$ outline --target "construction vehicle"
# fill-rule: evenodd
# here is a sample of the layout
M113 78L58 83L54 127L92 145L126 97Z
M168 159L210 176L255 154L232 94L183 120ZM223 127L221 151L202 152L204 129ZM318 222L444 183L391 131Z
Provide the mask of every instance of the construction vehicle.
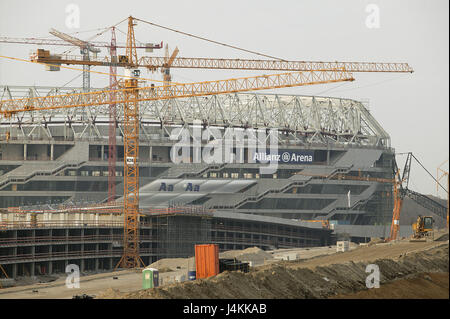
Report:
M434 221L433 217L429 216L423 216L419 215L416 222L412 224L413 234L411 240L410 238L410 242L425 241L428 239L434 240L434 234L433 227Z

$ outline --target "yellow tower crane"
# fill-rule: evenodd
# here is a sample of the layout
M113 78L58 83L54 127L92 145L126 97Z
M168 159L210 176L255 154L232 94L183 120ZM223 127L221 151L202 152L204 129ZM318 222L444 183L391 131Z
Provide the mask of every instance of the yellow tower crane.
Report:
M0 115L8 118L20 112L39 111L67 108L74 108L91 107L101 105L106 105L111 103L122 104L124 109L124 169L125 173L124 194L124 253L119 263L119 267L128 268L138 267L143 264L139 256L139 168L138 163L139 141L139 102L146 101L240 92L329 83L347 81L353 81L353 77L347 72L333 71L306 71L234 79L180 84L176 84L168 86L153 86L140 88L136 78L125 80L125 87L114 91L114 95L110 95L110 90L83 93L60 95L21 99L5 100L0 102ZM114 101L110 101L112 96L116 97Z
M56 109L92 107L114 103L123 105L124 145L124 238L124 246L123 255L117 266L131 269L143 265L139 255L139 167L138 163L139 143L139 102L146 101L241 92L348 81L354 81L351 72L414 72L407 63L326 62L267 60L212 59L198 58L176 58L177 49L170 58L137 58L134 28L137 19L130 16L128 20L128 30L126 48L126 58L113 62L109 57L88 59L60 57L54 62L50 54L37 54L32 58L33 62L48 64L56 63L58 65L64 64L109 66L113 65L126 68L125 73L127 78L119 89L21 99L4 100L0 102L0 115L9 118L20 112L43 111ZM174 67L186 68L261 70L282 70L294 72L204 82L168 84L167 77L163 86L138 87L139 67L145 67L151 70Z

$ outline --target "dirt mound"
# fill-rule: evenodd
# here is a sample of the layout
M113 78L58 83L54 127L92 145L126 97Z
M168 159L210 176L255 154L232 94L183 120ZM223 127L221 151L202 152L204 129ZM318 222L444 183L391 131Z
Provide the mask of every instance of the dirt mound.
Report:
M160 268L162 267L158 268L157 268L160 274L161 273L172 272L173 270L171 268L165 267Z
M371 238L370 242L367 244L370 246L386 242L383 239L379 238Z
M39 276L31 277L27 276L21 277L17 277L14 281L14 286L22 286L38 284L43 283L47 283L55 281L61 278L57 275L37 275Z
M417 274L405 279L399 279L381 286L377 289L368 289L354 294L334 296L332 299L405 299L449 299L449 274L448 273L423 273Z
M191 268L195 269L195 265L193 256L192 258L167 258L161 259L149 265L148 267L154 268L163 270L160 272L175 271L179 269L184 269Z
M109 288L97 296L96 297L96 298L101 299L118 299L122 297L122 293L120 293L119 289Z
M435 241L448 241L449 239L449 233L447 233L442 235L441 235L436 238Z
M221 253L220 254L220 258L235 258L240 261L250 261L254 263L255 264L264 264L265 261L273 259L272 255L257 247L252 247L242 250L232 250Z
M327 298L338 295L352 294L367 289L365 282L367 275L365 271L368 262L361 262L355 263L353 261L312 268L302 267L302 263L292 262L281 262L249 273L233 272L225 272L210 278L176 284L124 294L123 298L141 299L148 298L176 298L180 299L191 298L195 299L248 298L264 299L315 298ZM448 272L448 244L444 244L437 247L423 251L406 254L395 259L378 259L372 262L378 265L381 273L381 284L388 283L396 279L424 272Z

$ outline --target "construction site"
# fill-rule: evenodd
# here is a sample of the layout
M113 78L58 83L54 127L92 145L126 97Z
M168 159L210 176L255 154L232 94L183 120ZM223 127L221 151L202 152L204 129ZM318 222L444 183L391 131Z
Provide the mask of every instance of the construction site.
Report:
M448 154L442 154L440 167L426 167L419 153L397 151L388 132L370 110L367 101L339 96L278 93L279 89L358 82L358 74L415 77L414 67L405 62L355 62L286 60L183 31L130 15L108 27L97 26L96 35L88 38L79 33L67 33L51 28L47 37L13 37L0 33L1 46L34 47L28 57L0 55L2 62L21 63L57 77L58 71L72 71L83 84L79 86L11 85L5 73L0 84L0 299L371 299L449 299L448 260L449 187ZM250 54L259 58L181 57L182 47L171 50L165 40L138 41L136 28L152 27L152 39L159 29L194 40ZM183 70L242 72L240 76L219 80L192 82L173 81L172 72ZM418 191L411 180L417 170L430 181L443 198ZM367 285L367 266L376 264L382 284L374 290ZM92 85L94 74L110 81L107 87ZM249 77L246 71L262 73ZM116 33L126 38L123 44Z

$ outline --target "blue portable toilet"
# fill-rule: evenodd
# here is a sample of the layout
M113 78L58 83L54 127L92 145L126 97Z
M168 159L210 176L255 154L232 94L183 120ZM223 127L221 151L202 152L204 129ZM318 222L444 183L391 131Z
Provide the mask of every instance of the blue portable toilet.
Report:
M193 271L188 271L188 280L193 281L191 280L196 280L196 272L195 270Z

